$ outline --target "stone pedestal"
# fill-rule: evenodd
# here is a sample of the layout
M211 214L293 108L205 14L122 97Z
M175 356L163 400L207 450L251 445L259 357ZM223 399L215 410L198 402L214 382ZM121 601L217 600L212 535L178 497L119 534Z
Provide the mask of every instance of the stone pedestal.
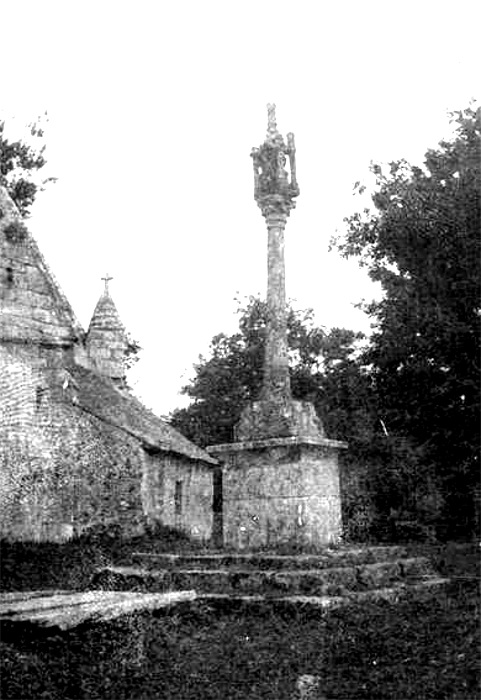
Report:
M345 443L320 437L278 437L270 439L255 440L212 446L207 450L223 463L223 545L241 550L288 544L300 547L331 544L339 541L342 530L338 459L338 451L346 447Z
M326 438L323 426L312 403L277 396L267 399L262 399L248 404L243 410L239 421L234 430L234 441L240 442L290 437L313 439Z

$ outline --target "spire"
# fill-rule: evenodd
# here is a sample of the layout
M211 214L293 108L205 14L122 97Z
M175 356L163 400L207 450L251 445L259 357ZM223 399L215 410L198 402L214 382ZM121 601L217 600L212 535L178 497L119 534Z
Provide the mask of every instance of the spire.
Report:
M118 312L110 294L108 285L113 278L107 274L106 276L101 278L104 282L105 286L104 290L98 301L93 313L86 338L86 346L88 355L96 371L103 375L115 380L123 380L125 376L125 352L127 348L127 337L125 328L120 319Z

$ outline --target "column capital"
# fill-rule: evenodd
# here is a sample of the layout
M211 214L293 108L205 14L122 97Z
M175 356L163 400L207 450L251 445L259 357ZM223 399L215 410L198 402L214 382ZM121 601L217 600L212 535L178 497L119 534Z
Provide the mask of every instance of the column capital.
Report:
M277 222L285 226L286 222L291 210L295 208L296 202L291 199L279 194L271 194L267 195L256 197L257 204L266 220L268 225L272 222Z

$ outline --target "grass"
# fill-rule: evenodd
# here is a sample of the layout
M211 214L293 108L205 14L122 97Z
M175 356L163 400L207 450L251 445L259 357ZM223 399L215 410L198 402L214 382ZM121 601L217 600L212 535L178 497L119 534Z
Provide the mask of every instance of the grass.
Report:
M324 613L292 608L274 610L266 605L244 610L227 607L222 611L203 604L188 612L138 618L146 632L146 656L142 666L123 675L115 653L122 645L111 626L96 631L83 629L76 638L32 641L27 651L3 644L2 680L2 700L95 698L132 700L257 699L287 700L293 698L296 679L302 674L319 675L323 696L333 700L474 700L479 697L479 629L478 550L476 546L413 547L412 553L430 553L441 572L454 577L450 585L427 601L412 599L395 605L383 602L355 605ZM106 557L105 548L84 551L84 568L80 564L80 552L76 550L76 569L84 573L100 557ZM105 658L101 660L94 640L104 634ZM79 666L83 658L85 664L81 673L83 689L79 685ZM59 579L57 573L50 582L56 585Z
M129 560L132 551L149 551L168 552L200 549L201 545L192 542L189 538L174 530L164 527L158 527L154 532L125 540L119 536L117 529L107 529L85 535L64 543L10 542L0 540L0 590L23 590L52 589L82 590L87 588L96 569L109 563Z

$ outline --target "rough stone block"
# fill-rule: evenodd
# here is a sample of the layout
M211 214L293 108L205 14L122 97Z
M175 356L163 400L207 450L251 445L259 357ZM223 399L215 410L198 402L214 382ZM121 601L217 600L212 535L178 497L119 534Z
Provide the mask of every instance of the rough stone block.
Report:
M373 589L385 587L399 580L401 576L401 569L399 563L395 562L382 562L371 564L366 564L358 567L357 573L358 581L361 587Z
M271 546L283 543L295 544L299 546L328 544L339 541L342 530L337 452L340 444L326 439L315 441L288 438L220 446L209 448L220 460L224 460L223 475L223 506L224 544L240 549Z
M235 440L241 442L247 440L259 440L270 438L287 437L291 436L317 439L325 437L323 426L315 411L314 405L308 402L296 401L291 399L282 401L264 400L254 402L246 406L243 411L239 422L235 429Z
M432 576L434 572L434 569L429 559L425 557L416 557L412 558L403 559L400 563L402 574L405 578L415 579Z

